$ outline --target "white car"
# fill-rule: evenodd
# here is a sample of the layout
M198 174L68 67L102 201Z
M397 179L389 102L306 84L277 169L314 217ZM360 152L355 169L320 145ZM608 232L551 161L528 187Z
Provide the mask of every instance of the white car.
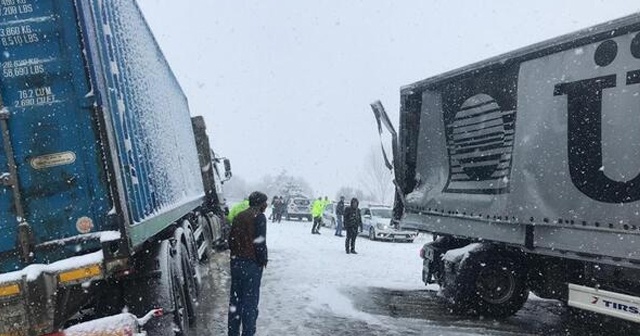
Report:
M364 207L360 208L362 218L363 226L362 234L367 234L370 240L381 240L405 242L413 242L417 235L416 231L400 230L391 225L392 217L392 210L390 207L374 206L370 207Z
M331 203L326 206L323 213L322 218L323 216L323 226L331 228L335 228L336 226L336 217L337 219L336 211L338 203Z
M291 197L285 201L287 205L284 216L288 220L295 218L301 220L305 217L308 221L312 221L313 219L311 212L311 202L308 198L300 196Z

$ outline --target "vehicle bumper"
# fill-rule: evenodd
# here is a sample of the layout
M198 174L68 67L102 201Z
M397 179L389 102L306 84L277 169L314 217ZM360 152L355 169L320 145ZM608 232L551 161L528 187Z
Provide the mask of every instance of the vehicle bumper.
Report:
M71 313L82 306L90 294L90 286L82 285L105 278L102 250L84 256L69 258L47 265L33 264L21 270L0 275L0 335L17 335L24 336L41 335L55 332Z
M382 231L376 230L375 233L376 239L380 240L389 241L406 242L410 242L414 241L417 236L416 232L393 231Z
M297 212L288 212L287 215L291 217L312 217L311 213Z

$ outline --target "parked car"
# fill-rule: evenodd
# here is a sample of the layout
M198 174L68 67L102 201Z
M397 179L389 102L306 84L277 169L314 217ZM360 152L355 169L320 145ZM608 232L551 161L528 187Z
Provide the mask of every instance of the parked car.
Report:
M308 198L300 196L291 197L286 200L286 212L284 215L287 220L294 218L301 220L305 218L310 221L314 220L311 213L311 202Z
M413 242L417 235L416 231L401 230L397 229L395 225L392 225L392 211L391 207L381 206L360 207L361 214L362 216L363 228L362 234L367 234L370 240L382 240L406 242Z
M335 228L337 221L336 223L337 214L336 216L337 204L339 203L331 203L325 207L325 209L323 213L323 226L331 228ZM346 203L344 207L348 206Z
M336 203L331 203L326 206L322 215L322 225L329 228L335 228L336 224L336 214L335 216Z

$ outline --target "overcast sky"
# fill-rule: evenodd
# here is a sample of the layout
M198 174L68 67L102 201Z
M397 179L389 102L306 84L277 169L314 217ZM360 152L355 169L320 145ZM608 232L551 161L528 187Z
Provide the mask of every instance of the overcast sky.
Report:
M232 159L233 173L253 182L266 174L276 174L282 170L306 178L318 194L333 196L342 185L359 186L367 152L379 142L369 103L381 99L393 121L397 124L400 87L458 67L556 36L637 12L640 8L640 1L590 0L468 1L392 0L346 1L187 0L183 1L155 0L137 0L190 102L192 115L204 115L217 152Z

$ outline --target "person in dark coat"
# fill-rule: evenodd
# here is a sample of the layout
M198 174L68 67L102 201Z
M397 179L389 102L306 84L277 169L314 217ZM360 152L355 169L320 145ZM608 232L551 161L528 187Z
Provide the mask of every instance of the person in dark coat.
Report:
M282 218L283 215L286 209L286 205L283 197L281 196L280 195L279 200L276 204L276 220L279 224L281 222Z
M347 232L345 243L345 249L347 254L358 254L355 250L355 244L356 238L359 232L362 232L363 226L360 212L358 207L359 203L358 198L351 198L350 206L345 208L344 213L344 225Z
M335 211L336 219L336 227L335 236L337 236L342 237L343 223L344 208L345 208L344 200L344 196L340 196L340 200L339 201L336 205Z
M270 221L275 222L276 212L276 204L278 200L278 196L274 196L272 199L270 204L271 208L271 213L268 219L268 220L272 220Z
M258 308L260 292L260 287L263 269L267 266L268 257L266 241L266 234L267 220L264 214L267 207L268 197L262 192L253 192L249 197L249 208L241 212L234 218L229 240L230 248L231 284L228 319L228 336L239 336L242 326L242 335L254 335L256 331L256 322L258 315Z

